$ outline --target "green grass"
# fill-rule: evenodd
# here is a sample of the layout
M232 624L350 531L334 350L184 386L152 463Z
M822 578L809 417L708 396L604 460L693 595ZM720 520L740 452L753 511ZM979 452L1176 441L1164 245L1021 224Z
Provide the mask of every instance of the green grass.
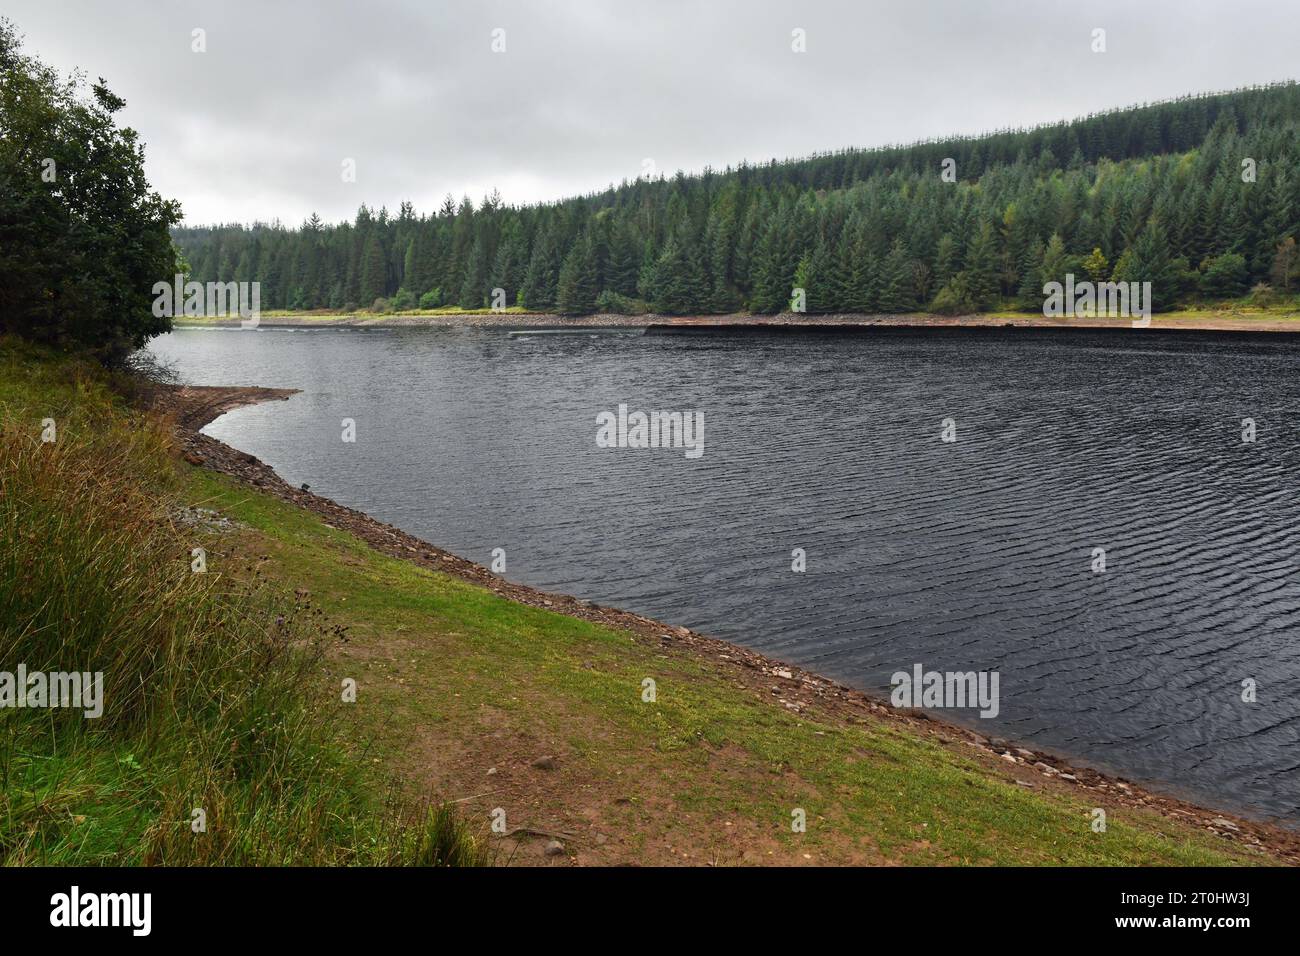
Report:
M512 727L534 739L565 739L584 781L609 782L630 765L670 790L673 816L698 839L721 819L743 819L788 848L810 849L832 860L868 850L905 863L1136 865L1212 865L1259 860L1201 832L1152 814L1111 807L1107 833L1091 832L1091 802L1023 788L951 748L887 721L855 725L797 715L734 684L715 663L632 641L628 634L503 599L486 589L383 555L303 511L207 472L194 473L192 497L248 525L270 572L309 590L331 618L348 624L352 643L376 652L363 672L356 660L336 665L358 675L369 702L358 719L371 722L384 763L401 764L403 751L431 735L445 747L478 747L484 708L503 713ZM648 817L632 803L623 826L652 830L662 822ZM810 830L800 837L789 832L790 811L796 806L807 810ZM658 681L658 700L652 705L640 701L640 681L647 675ZM716 773L718 752L730 753L727 773ZM397 637L401 650L379 652Z
M183 479L168 434L157 421L128 407L117 382L95 367L6 342L0 345L0 669L102 673L103 716L88 720L79 708L0 710L0 862L7 864L215 864L248 865L483 861L484 843L444 813L402 803L364 760L364 744L343 733L339 696L321 663L336 633L274 582L222 569L220 538L177 522ZM215 560L207 574L190 570L193 547L204 547ZM54 419L56 441L41 441L42 420Z

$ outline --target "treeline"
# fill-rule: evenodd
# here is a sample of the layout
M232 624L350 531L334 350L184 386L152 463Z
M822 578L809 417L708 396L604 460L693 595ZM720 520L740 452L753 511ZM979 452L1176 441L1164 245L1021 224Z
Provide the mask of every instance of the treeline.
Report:
M296 229L264 224L172 230L198 281L260 281L263 308L373 310L519 305L533 311L703 313L785 311L795 288L804 289L808 312L980 311L996 307L1041 308L1043 283L1070 273L1095 280L1151 281L1157 310L1188 301L1291 293L1300 271L1295 241L1300 229L1300 85L1285 83L1119 110L1050 126L870 150L847 150L805 159L633 182L553 204L513 208L492 194L480 204L448 197L436 214L419 216L407 202L394 214L362 207L354 222L328 226L315 216Z

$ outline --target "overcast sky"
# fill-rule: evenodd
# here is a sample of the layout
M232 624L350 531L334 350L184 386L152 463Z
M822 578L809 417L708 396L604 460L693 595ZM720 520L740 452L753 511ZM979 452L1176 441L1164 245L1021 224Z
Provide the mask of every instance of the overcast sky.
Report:
M28 52L63 70L80 68L128 100L123 121L141 132L152 184L166 197L181 199L189 224L279 219L294 226L314 210L329 221L351 218L360 203L391 208L407 198L421 211L433 210L447 192L479 198L496 187L508 203L536 202L587 192L639 175L647 158L666 174L850 146L869 146L1055 120L1133 103L1292 78L1300 74L1300 10L1296 0L828 0L722 2L661 0L463 2L448 0L323 0L319 2L143 0L6 0L3 11L26 37ZM1094 28L1105 28L1106 53L1092 53ZM206 32L206 53L192 52L194 29ZM343 182L343 159L355 159L356 182ZM806 53L791 50L795 29L805 30ZM493 53L493 30L504 29L505 52Z

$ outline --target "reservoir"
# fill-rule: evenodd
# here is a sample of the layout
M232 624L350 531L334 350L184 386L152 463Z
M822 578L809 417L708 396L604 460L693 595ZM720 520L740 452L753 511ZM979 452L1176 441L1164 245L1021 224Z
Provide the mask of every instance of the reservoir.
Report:
M997 672L1001 696L995 717L971 708L938 715L1203 802L1300 824L1300 492L1300 345L1292 337L1122 330L874 329L863 332L720 330L691 334L529 335L488 328L181 329L150 346L190 384L302 388L290 401L238 409L204 431L266 461L285 478L487 566L501 548L509 579L639 612L737 643L885 697L896 671ZM621 409L697 416L708 426L697 458L677 448L597 443L598 421Z

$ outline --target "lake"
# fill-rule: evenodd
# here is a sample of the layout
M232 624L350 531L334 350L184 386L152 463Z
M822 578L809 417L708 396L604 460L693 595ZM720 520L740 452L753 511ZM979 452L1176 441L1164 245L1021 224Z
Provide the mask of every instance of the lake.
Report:
M266 461L285 478L485 565L503 548L508 579L629 609L729 640L884 696L895 671L995 671L1000 677L1000 712L987 720L968 708L939 714L1209 804L1300 823L1300 589L1294 579L1299 546L1300 346L1293 338L1165 332L968 329L509 336L498 329L264 329L180 329L151 345L188 383L301 388L288 402L239 409L204 431ZM620 407L703 415L702 455L681 448L600 447L597 418ZM806 555L806 572L792 571L795 548ZM1243 681L1255 682L1256 701L1243 701ZM354 420L355 441L343 441L344 419ZM1255 441L1242 441L1246 418L1255 422Z

